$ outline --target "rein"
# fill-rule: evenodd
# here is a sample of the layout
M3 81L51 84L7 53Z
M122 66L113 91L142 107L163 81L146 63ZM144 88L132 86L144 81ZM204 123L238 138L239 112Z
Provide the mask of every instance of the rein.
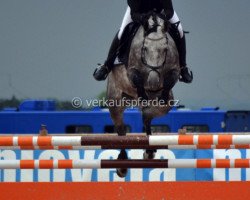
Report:
M160 76L160 74L158 70L164 67L164 66L166 62L167 48L165 51L164 60L162 64L158 66L153 66L148 64L146 58L146 52L147 50L145 46L145 42L146 38L152 41L158 41L163 39L165 37L162 37L158 39L152 39L148 38L149 35L154 32L157 32L157 28L160 26L157 22L157 16L162 19L165 20L165 19L164 15L160 14L154 14L152 15L154 23L153 27L145 31L144 35L143 44L141 50L141 60L144 65L148 68L151 70L149 71L154 71L158 73ZM168 41L167 35L166 34L167 43Z
M146 56L146 52L147 50L145 46L145 41L147 37L145 34L143 41L143 44L141 50L141 60L144 65L148 68L151 70L149 71L154 71L158 73L160 76L160 72L158 70L164 67L164 66L166 62L167 52L167 48L166 51L165 49L164 60L162 64L157 66L153 66L147 63ZM163 39L165 37L163 37L159 39L150 39L148 38L149 40L154 41L158 41ZM167 36L166 34L167 42L168 40Z
M162 64L158 66L153 66L148 64L146 60L146 56L145 53L146 55L146 50L145 43L146 37L144 37L142 49L141 47L141 60L142 62L146 67L151 69L153 71L157 71L155 72L159 73L158 70L163 67L164 67L165 63L166 63L166 59L167 51L165 51L164 60Z

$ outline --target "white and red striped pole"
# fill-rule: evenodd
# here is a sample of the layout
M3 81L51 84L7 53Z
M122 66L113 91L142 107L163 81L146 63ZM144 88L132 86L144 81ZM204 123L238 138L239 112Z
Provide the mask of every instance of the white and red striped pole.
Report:
M96 169L119 168L250 168L250 159L170 159L168 160L0 160L0 169Z
M202 149L206 150L211 149L250 149L250 145L175 145L159 146L139 145L116 145L110 144L112 145L92 146L0 146L0 150L98 150L119 149L158 149L179 150L195 150Z
M137 136L114 136L96 135L94 136L20 136L0 137L0 146L4 146L37 147L41 147L48 146L46 147L65 146L106 146L104 145L113 146L127 146L125 145L134 146L157 146L180 145L250 145L250 135L169 135Z

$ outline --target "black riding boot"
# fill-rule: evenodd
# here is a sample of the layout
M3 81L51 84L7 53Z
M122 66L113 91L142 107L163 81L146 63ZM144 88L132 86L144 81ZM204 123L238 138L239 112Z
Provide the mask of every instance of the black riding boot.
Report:
M96 80L98 81L102 81L106 79L109 73L112 69L114 65L114 62L117 56L117 52L120 42L120 40L118 38L118 33L117 33L111 45L108 55L108 57L104 64L96 68L96 69L93 75Z
M177 23L172 25L170 33L176 44L178 51L179 55L179 59L181 70L181 72L179 80L186 83L191 83L193 79L193 75L192 71L189 70L186 63L186 42L185 35L181 38L179 33L178 28L179 23Z
M179 55L181 70L181 76L179 80L186 83L191 83L193 79L193 75L192 71L189 71L189 70L186 63L186 45L185 34L181 39L180 37L178 51L179 51Z

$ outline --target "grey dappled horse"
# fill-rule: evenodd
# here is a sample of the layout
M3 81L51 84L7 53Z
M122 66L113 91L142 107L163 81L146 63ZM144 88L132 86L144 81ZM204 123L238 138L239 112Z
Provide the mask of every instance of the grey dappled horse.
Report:
M132 42L129 55L128 66L122 65L118 65L113 69L108 78L107 93L107 99L118 102L126 99L126 102L134 100L138 100L140 103L139 108L141 109L144 126L147 135L151 135L151 122L153 118L164 115L170 111L171 107L168 103L169 100L173 100L172 88L178 80L180 71L178 52L174 41L168 32L168 25L162 15L151 13L147 24L139 28ZM126 135L126 129L123 120L123 113L126 108L126 105L122 106L117 106L108 107L117 132L120 137ZM142 106L141 102L149 102L149 100L156 100L160 102L164 102L164 106L158 106L152 105ZM156 151L155 149L149 149L144 152L144 159L153 159ZM125 177L128 169L117 169L117 174L121 177ZM121 150L118 159L127 159L127 154L125 150Z

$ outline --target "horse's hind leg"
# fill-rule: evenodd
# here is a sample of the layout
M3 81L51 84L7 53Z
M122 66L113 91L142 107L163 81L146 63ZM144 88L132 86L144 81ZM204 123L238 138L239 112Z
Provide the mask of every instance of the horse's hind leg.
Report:
M123 113L125 109L124 107L111 107L113 108L109 108L112 120L113 120L115 127L116 131L118 134L118 136L125 136L126 134L126 128L123 122ZM126 176L128 169L124 168L119 168L121 169L117 169L117 175L122 178L124 178ZM125 149L121 149L119 156L118 154L118 159L120 160L124 160L128 159L128 157Z
M143 113L143 122L146 134L149 136L150 135L152 135L151 126L151 124L152 118ZM156 149L146 149L143 155L144 159L154 159L156 151Z

